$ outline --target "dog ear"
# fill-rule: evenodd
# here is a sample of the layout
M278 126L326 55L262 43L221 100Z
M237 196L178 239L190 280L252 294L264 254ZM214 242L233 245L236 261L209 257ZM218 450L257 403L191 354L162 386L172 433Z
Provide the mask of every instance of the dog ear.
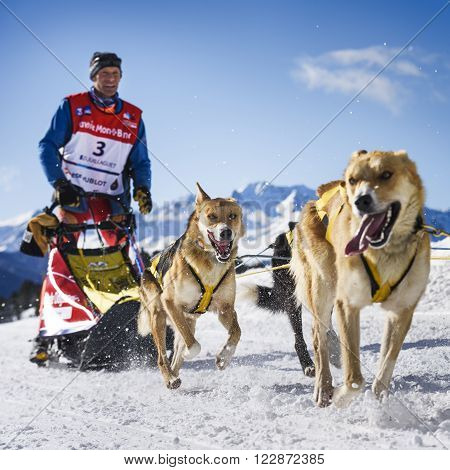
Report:
M362 150L355 151L351 156L352 158L356 158L362 155L364 155L368 153L367 150L361 149Z
M196 201L196 205L198 205L206 201L211 199L207 194L201 187L199 183L198 182L196 183L197 189Z
M240 207L240 237L244 237L244 236L246 232L246 228L244 223L242 210Z
M418 173L416 165L409 157L406 151L402 150L393 153L394 155L399 158L403 159L404 163L404 168L405 172L409 179L416 187L419 191L420 197L420 203L422 207L425 203L425 190L421 179Z
M400 150L393 152L394 156L401 157L405 158L405 157L409 159L409 157L407 151L402 149L403 150Z

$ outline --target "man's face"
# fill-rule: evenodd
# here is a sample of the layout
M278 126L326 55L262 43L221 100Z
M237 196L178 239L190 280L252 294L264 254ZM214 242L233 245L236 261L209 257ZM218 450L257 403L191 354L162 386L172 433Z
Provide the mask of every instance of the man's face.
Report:
M121 73L118 67L111 66L102 68L94 77L93 82L95 88L99 93L102 97L109 98L113 96L117 92L120 80L121 80Z

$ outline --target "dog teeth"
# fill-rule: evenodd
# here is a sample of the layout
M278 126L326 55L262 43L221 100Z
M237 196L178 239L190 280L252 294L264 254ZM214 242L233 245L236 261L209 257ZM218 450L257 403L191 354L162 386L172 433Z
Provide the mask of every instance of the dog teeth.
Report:
M383 226L383 230L387 228L389 225L392 218L392 206L390 206L387 212L386 219L386 221L384 225Z
M369 237L366 238L370 241L368 242L374 243L378 243L384 240L385 236L384 230L381 234L381 235L378 239L374 240L373 238Z
M390 206L387 212L386 221L383 228L387 227L389 224L391 220L392 216L392 206Z
M386 220L384 224L379 238L378 239L374 239L368 236L367 239L368 239L370 243L378 243L382 242L385 238L385 229L387 229L389 225L392 218L392 206L389 206L389 208L386 215Z

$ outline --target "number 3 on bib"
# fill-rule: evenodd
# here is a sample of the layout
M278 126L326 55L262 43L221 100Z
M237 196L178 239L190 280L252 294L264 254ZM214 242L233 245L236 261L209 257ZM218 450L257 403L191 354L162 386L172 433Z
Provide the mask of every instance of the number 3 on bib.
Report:
M93 155L98 156L102 156L104 153L104 149L106 145L106 143L102 141L97 141L97 147L95 152L93 152Z

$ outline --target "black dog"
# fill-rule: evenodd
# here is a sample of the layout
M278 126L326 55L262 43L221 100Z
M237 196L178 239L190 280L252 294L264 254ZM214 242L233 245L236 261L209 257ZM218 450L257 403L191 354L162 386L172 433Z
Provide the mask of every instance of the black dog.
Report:
M288 269L280 269L272 271L273 279L273 287L257 286L257 305L273 312L283 311L287 313L295 336L295 348L302 368L305 375L311 377L315 376L315 371L314 364L310 356L303 336L302 323L302 306L297 306L295 295L295 287L294 280ZM272 267L276 267L289 263L292 255L291 245L292 243L292 231L297 223L289 222L289 232L285 233L279 235L271 246L273 250Z

